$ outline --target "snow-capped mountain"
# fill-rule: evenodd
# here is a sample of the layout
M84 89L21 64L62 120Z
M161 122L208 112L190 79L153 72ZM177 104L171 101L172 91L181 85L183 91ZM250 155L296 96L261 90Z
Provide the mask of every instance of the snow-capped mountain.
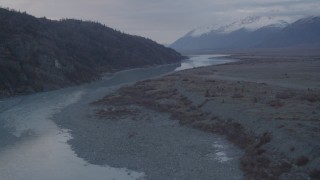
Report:
M183 50L206 49L223 49L242 48L246 48L260 43L270 36L280 31L287 26L289 26L287 22L281 19L262 16L251 16L240 20L220 26L215 25L202 28L198 28L191 31L181 38L172 44L171 47L177 50Z
M315 16L311 16L306 18L300 19L293 23L289 25L280 32L276 34L259 45L259 47L271 47L275 48L280 47L301 47L308 48L310 47L315 48L319 48L320 46L320 17Z
M212 33L216 33L227 34L235 31L241 29L245 29L249 31L254 31L263 27L268 26L283 28L287 26L288 24L287 22L281 19L268 17L264 16L250 16L245 18L238 21L233 22L229 24L221 26L214 25L206 27L201 27L193 30L189 33L187 34L193 37L197 37L206 34Z

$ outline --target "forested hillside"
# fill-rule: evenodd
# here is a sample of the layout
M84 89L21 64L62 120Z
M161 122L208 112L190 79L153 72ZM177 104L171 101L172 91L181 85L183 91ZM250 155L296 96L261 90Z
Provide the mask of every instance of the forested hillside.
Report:
M0 96L9 96L24 93L50 90L91 81L97 79L104 72L112 72L124 69L154 65L179 62L183 58L180 54L153 41L142 37L129 35L120 32L105 26L99 23L68 19L64 20L56 21L49 20L45 18L36 18L27 14L0 8Z

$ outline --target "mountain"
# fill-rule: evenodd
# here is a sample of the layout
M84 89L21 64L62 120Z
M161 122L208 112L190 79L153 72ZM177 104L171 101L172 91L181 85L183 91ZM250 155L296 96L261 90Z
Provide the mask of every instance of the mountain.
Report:
M273 27L277 27L282 28L288 25L289 24L285 21L281 20L263 16L250 16L245 18L238 21L233 22L233 23L221 26L211 26L203 28L198 28L194 30L187 34L189 34L194 37L198 37L207 34L211 33L226 34L242 29L246 29L248 31L254 31L266 26Z
M244 19L228 24L221 26L211 26L203 28L198 28L193 30L169 46L177 50L190 50L213 49L235 49L252 47L261 43L270 37L279 32L289 24L287 22L282 20L268 17L258 16L253 17L247 17Z
M230 24L224 25L219 27L215 26L211 26L204 28L198 28L190 32L169 46L179 51L200 50L234 50L262 48L320 48L320 17L314 16L300 19L290 24L282 20L266 17L258 17L248 17L239 21L236 21Z
M306 47L304 48L313 47L320 47L320 17L317 17L313 16L311 17L305 18L298 20L284 28L283 30L272 37L266 40L257 47L270 47L274 48L285 47Z
M57 21L49 20L45 18L36 18L27 14L6 9L0 8L0 96L5 96L31 92L45 91L83 83L98 79L102 73L118 71L124 69L154 65L179 62L183 57L173 49L167 48L143 37L128 35L115 30L98 23L85 21L68 19Z

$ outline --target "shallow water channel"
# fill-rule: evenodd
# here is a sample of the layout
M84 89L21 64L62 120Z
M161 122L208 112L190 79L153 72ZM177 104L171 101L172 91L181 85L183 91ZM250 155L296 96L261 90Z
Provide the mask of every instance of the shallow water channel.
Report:
M144 172L136 172L125 168L115 168L107 166L101 166L89 164L75 154L67 143L71 136L67 129L62 129L56 125L52 119L54 115L58 113L67 107L85 98L87 93L97 94L95 97L91 95L92 101L102 96L104 91L113 87L135 82L140 80L159 76L170 72L202 66L227 63L236 60L224 58L220 55L198 55L184 61L180 64L159 66L157 67L145 68L123 71L104 78L100 81L80 86L67 88L60 90L10 98L0 100L0 180L18 180L22 179L43 180L58 180L73 179L77 180L86 179L104 180L107 179L139 179L145 176ZM221 162L228 161L229 157L222 150L208 155L208 157ZM212 146L219 150L224 148L216 142L212 142Z

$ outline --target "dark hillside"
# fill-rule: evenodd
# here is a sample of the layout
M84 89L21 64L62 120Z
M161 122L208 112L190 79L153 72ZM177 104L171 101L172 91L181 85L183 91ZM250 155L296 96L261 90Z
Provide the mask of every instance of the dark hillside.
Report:
M173 50L158 44L151 40L137 36L128 35L115 30L98 23L76 20L66 20L54 21L43 18L36 18L25 13L21 13L0 8L0 96L5 96L33 92L50 90L91 81L99 78L101 73L106 72L112 72L124 69L139 67L172 63L179 62L183 57Z

